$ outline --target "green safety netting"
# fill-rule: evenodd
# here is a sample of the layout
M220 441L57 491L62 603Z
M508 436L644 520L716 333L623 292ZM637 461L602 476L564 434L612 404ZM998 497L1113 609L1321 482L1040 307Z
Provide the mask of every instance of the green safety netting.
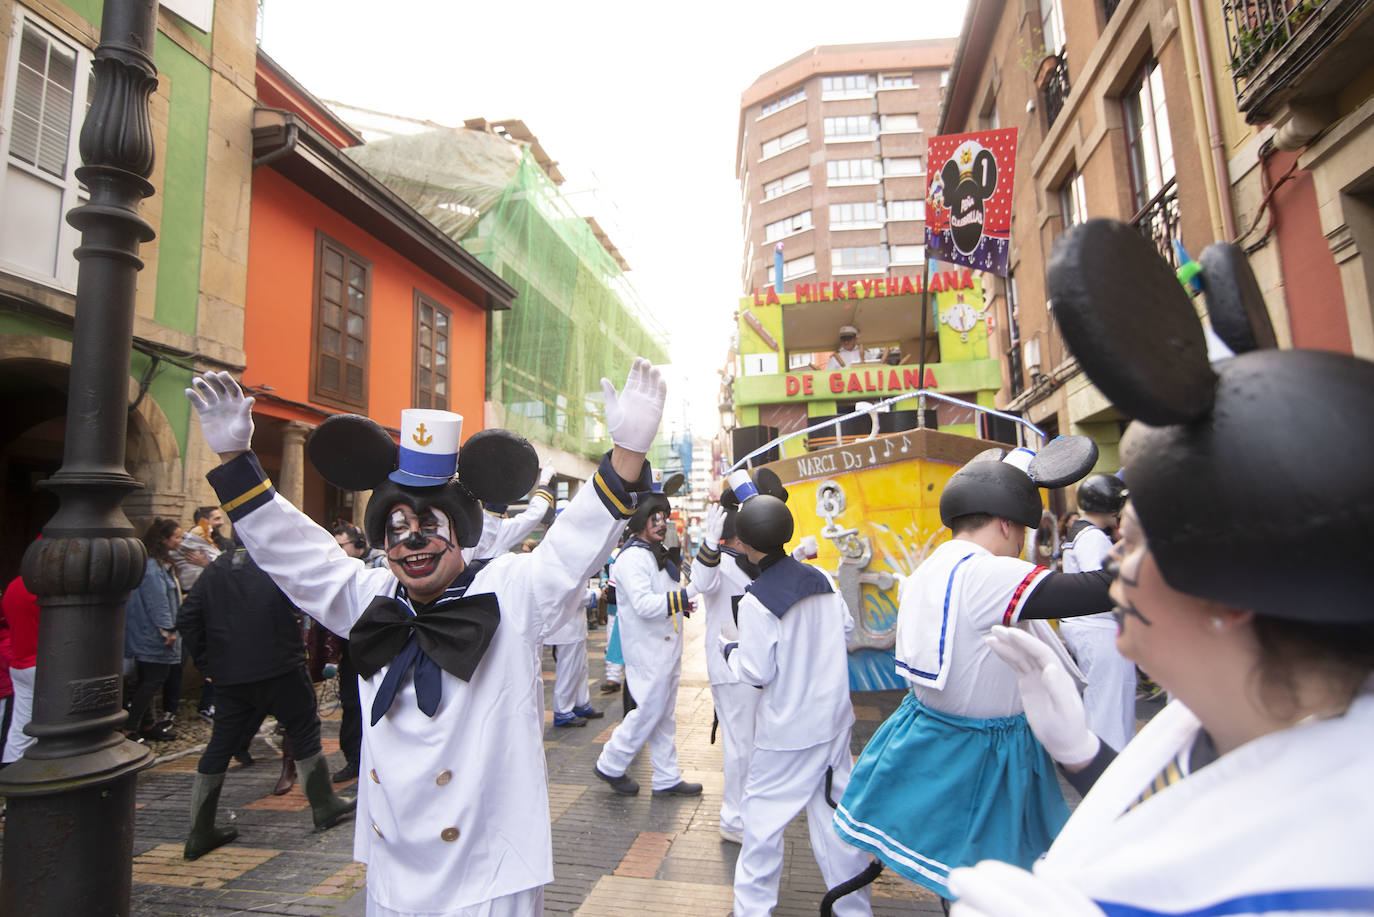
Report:
M487 399L496 407L496 424L566 451L594 457L608 448L599 380L604 376L620 385L635 355L663 364L667 359L667 333L651 314L586 220L576 214L525 147L486 131L462 128L391 137L346 150L349 155L518 291L512 310L491 313L488 328Z

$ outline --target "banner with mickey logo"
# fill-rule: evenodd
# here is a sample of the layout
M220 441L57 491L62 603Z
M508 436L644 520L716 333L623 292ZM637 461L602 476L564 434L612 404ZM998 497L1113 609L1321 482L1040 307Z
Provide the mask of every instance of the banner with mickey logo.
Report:
M1007 276L1014 172L1016 159L1017 128L1000 129L934 137L927 143L930 180L926 198L926 244L928 257Z

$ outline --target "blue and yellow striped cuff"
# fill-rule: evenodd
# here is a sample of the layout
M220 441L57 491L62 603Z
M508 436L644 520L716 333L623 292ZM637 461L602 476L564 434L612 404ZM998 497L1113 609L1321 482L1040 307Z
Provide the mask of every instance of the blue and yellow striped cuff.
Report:
M210 470L207 474L207 479L216 492L221 504L221 508L232 521L236 522L257 508L271 501L276 492L255 454L250 451L244 453L230 461Z
M684 613L690 606L690 601L688 597L686 589L679 590L667 593L668 616Z
M706 567L714 567L719 565L721 557L721 553L719 549L710 549L703 543L696 556L697 561Z
M603 458L597 471L590 480L596 493L609 512L617 518L627 518L632 515L637 504L636 494L651 490L648 461L643 464L639 480L632 483L634 488L633 492L627 488L626 484L612 468L609 451Z
M551 505L555 505L555 497L550 488L541 485L535 489L530 500L541 498L545 500Z

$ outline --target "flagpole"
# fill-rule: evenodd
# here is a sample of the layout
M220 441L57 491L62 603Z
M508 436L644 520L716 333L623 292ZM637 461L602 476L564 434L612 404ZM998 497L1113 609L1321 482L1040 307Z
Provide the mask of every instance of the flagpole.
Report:
M927 245L923 269L920 347L918 382L921 389L925 389L925 383L928 321L930 312L929 299L930 265L929 245ZM922 393L918 398L918 429L924 429L926 425L925 413L926 409L926 397Z

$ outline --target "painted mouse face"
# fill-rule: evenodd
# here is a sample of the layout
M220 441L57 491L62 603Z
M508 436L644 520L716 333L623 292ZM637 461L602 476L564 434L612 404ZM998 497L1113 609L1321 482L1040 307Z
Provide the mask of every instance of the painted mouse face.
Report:
M943 197L950 213L949 224L952 241L957 249L964 254L973 254L982 238L985 221L984 203L996 190L997 168L992 152L972 142L961 145L943 167L940 180L943 186Z

